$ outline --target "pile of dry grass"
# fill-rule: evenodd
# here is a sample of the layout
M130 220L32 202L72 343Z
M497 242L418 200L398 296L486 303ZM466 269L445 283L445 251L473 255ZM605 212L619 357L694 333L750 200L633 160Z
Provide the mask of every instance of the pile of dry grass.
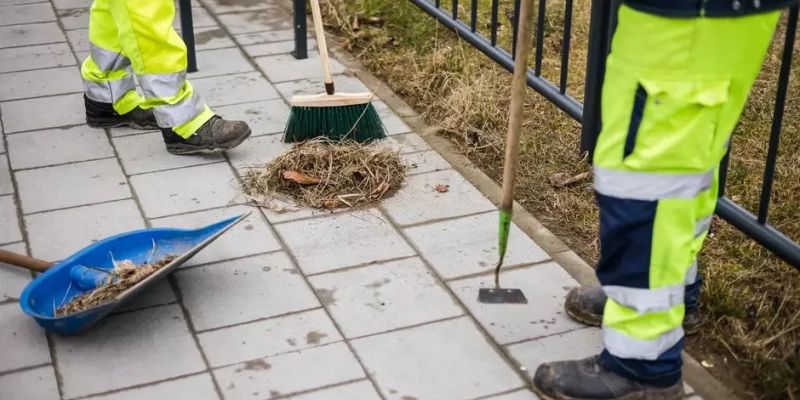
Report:
M119 295L140 282L171 262L177 257L169 255L164 257L157 262L148 264L138 265L129 260L124 260L115 262L114 269L110 271L106 282L102 285L89 292L77 296L73 298L67 303L57 308L55 314L60 317L82 312L110 302Z
M336 143L317 140L299 144L262 168L253 168L246 172L243 182L243 192L252 200L261 206L268 206L269 199L282 195L289 195L298 205L324 209L363 207L372 204L390 196L400 189L405 181L407 167L402 161L398 152L380 143L363 144L354 142L344 142Z

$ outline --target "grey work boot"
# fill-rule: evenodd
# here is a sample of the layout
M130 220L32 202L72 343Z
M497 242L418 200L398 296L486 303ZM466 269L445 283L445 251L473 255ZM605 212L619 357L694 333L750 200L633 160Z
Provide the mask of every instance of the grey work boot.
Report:
M602 319L607 296L600 287L578 287L569 291L566 297L565 304L565 310L569 316L578 321L591 326L601 326ZM697 309L686 311L683 324L685 335L691 335L698 331L701 321L700 315Z
M186 155L202 153L208 153L229 150L239 145L250 136L251 130L245 122L239 121L227 121L216 115L203 124L190 138L185 139L176 134L171 128L162 129L162 135L168 152L177 155Z
M87 123L90 127L97 128L129 127L133 129L146 130L155 130L159 128L153 114L152 110L137 107L125 114L118 114L114 109L112 104L94 101L84 95L84 99Z
M582 400L591 399L595 400L612 399L637 400L678 400L683 398L684 394L682 380L668 387L657 387L631 380L605 368L600 361L600 356L594 356L581 360L544 363L537 369L533 381L533 389L543 400Z

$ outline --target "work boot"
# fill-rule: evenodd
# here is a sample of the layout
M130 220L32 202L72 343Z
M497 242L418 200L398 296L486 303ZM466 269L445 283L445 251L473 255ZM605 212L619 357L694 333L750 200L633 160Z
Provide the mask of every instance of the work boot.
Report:
M168 152L177 155L186 155L202 153L209 153L228 150L237 146L250 136L251 130L245 122L239 121L227 121L216 115L203 124L190 138L185 139L178 135L170 128L162 129L162 135Z
M568 315L578 321L591 326L601 326L603 314L607 297L601 287L577 287L569 291L566 297L565 304L565 309ZM700 315L698 309L686 310L684 318L683 325L685 334L690 335L696 333L699 329L701 321Z
M94 101L84 95L87 124L91 127L98 128L129 127L133 129L146 130L154 130L159 128L152 111L137 107L125 114L118 114L114 109L112 104Z
M582 360L578 360L544 363L537 369L533 381L533 389L543 400L614 399L637 400L675 400L682 399L684 395L682 379L669 387L658 387L631 380L605 368L600 361L600 356L593 356Z

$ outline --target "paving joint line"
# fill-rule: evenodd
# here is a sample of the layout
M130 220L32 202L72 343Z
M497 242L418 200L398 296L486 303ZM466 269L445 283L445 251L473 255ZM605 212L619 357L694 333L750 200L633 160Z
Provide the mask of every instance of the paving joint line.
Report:
M112 394L153 386L164 383L192 377L199 376L209 372L205 371L199 371L191 373L178 375L167 378L149 382L109 390L70 398L64 398L64 400L82 400L97 396L104 396Z
M548 338L567 334L579 331L588 330L592 330L599 329L599 327L584 325L573 329L569 329L565 331L558 332L554 332L529 338L514 341L501 344L501 346L508 347L522 344L530 342L533 342Z
M177 171L190 168L220 164L226 161L224 159L220 159L197 164L189 165L173 167L169 167L162 169L158 169L150 171L143 172L131 173L126 176L131 177L144 176L152 174L163 173L173 171Z
M22 367L12 369L8 370L0 371L0 377L28 371L45 367L54 365L52 363L46 363L33 365Z
M41 127L33 129L24 130L12 132L5 132L5 135L8 136L19 135L29 133L35 133L50 130L66 130L82 126L89 126L84 122L74 124L58 125L47 127ZM54 96L48 96L44 97L35 98L37 99L51 97L56 97ZM0 105L4 103L5 102L0 102Z
M408 229L437 224L471 217L480 216L497 212L497 210L495 209L494 209L480 211L467 213L462 215L438 218L433 218L425 221L413 223L405 225L395 223L396 226L401 229ZM414 175L419 176L427 174L436 173L434 171ZM386 214L390 213L385 209L385 205L381 204L379 207L387 211Z
M176 270L175 272L184 271L190 270L203 267L212 267L217 264L226 263L230 262L243 260L249 258L271 255L283 252L282 248L281 249L273 250L240 256L225 258L219 260L187 265L185 264Z
M77 67L77 63L73 64L67 65L59 65L43 67L32 68L19 70L14 70L4 71L0 72L0 76L5 75L17 73L33 72L42 71L50 69L60 68ZM48 53L47 56L53 56L53 53ZM0 49L1 53L4 49ZM72 54L70 52L70 57ZM13 101L12 99L8 101ZM2 100L5 101L7 100Z
M327 275L331 275L354 270L363 269L375 266L378 266L390 263L395 262L417 258L420 257L416 254L409 256L402 256L385 259L381 259L348 266L333 269L320 272L309 273L305 274L309 278Z
M45 165L40 165L38 166L13 169L14 172L21 172L37 170L49 168L66 166L84 163L89 162L106 160L110 160L116 158L113 156L109 156L105 157L93 158L82 160L78 160L61 163Z
M79 94L84 94L83 90L79 91L71 91L67 92L55 93L41 95L28 97L14 98L4 99L0 99L0 104L6 103L27 101L31 100L44 99ZM75 64L74 66L58 67L59 68L64 68L77 67ZM61 125L58 126L61 127Z
M219 331L251 324L263 322L308 313L319 310L322 310L323 306L315 306L315 307L298 310L255 319L211 328L205 329L200 329L196 331L198 335ZM294 352L299 350L294 350L290 351L284 352L277 354L282 354Z
M542 265L545 265L554 262L554 260L548 256L548 258L540 261L512 264L501 266L501 275L506 272L521 270L532 268ZM444 282L449 283L454 282L487 276L493 276L494 274L495 267L492 267L484 271L478 272L446 278Z
M127 197L123 198L115 199L111 200L107 200L91 203L75 205L63 207L59 207L50 209L42 210L31 212L26 213L21 211L23 216L30 216L43 214L60 211L70 210L85 207L93 206L98 205L102 205L116 202L120 202L133 199L133 197Z

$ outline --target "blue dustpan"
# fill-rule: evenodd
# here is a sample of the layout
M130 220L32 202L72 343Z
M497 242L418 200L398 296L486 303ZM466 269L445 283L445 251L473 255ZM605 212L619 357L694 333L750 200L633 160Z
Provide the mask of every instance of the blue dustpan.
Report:
M97 242L81 250L53 266L30 283L24 290L20 299L20 305L23 311L32 317L46 330L65 335L76 334L89 328L100 319L129 300L135 295L150 285L173 271L233 226L248 216L250 213L222 220L198 229L152 228L123 233ZM93 284L87 286L87 281L97 281L97 276L108 276L102 270L113 270L115 261L130 260L137 265L159 260L168 255L176 256L177 258L123 293L110 302L82 312L60 317L55 317L55 308L67 303L74 297L95 288ZM87 271L95 273L86 275Z

